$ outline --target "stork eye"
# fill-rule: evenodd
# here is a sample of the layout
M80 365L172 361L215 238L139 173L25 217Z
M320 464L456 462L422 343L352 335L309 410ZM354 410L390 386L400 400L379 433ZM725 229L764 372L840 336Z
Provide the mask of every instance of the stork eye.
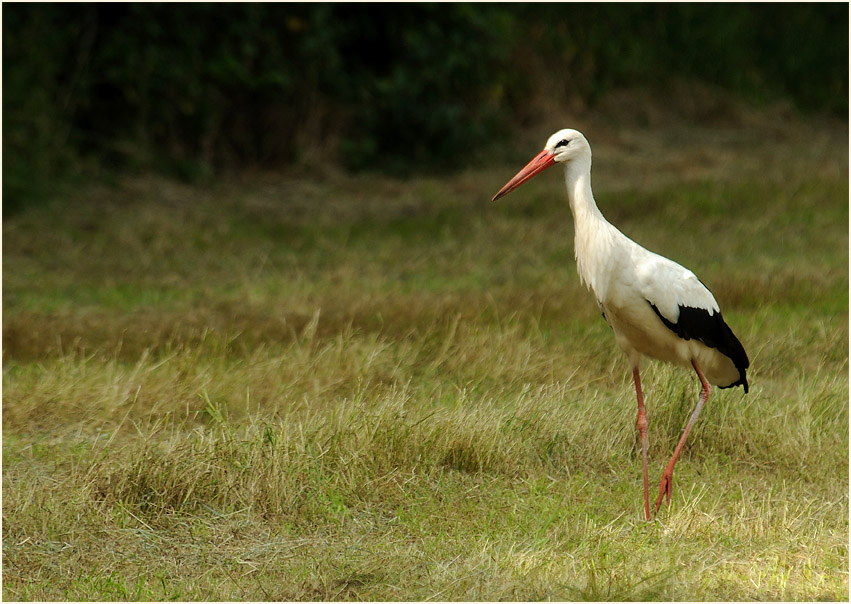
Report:
M560 147L566 147L570 142L570 141L566 139L562 139L564 140L559 141L555 146L556 149Z

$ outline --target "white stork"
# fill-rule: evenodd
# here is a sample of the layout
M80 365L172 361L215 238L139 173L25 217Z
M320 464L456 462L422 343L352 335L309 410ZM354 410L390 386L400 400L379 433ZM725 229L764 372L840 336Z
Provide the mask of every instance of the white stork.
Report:
M710 393L710 383L724 389L740 385L748 392L746 371L750 363L743 346L723 319L718 304L710 291L691 271L668 259L647 250L627 237L605 219L595 203L591 187L592 154L589 143L581 133L572 129L564 129L552 135L541 152L511 179L492 199L497 200L556 163L563 163L569 201L575 224L575 253L580 279L594 293L603 316L613 330L617 342L631 362L638 406L637 426L642 444L645 518L650 521L647 460L647 419L639 375L639 363L642 355L694 369L701 383L699 399L668 464L662 474L655 509L657 513L664 495L670 504L674 466L689 433Z

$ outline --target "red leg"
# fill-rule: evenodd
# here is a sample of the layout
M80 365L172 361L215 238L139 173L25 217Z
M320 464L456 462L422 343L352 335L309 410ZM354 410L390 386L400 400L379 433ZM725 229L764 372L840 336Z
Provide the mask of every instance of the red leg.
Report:
M702 386L698 402L689 420L674 452L668 464L661 477L659 494L655 506L655 510L657 513L664 495L666 498L666 505L669 505L672 491L672 480L674 467L688 435L693 425L696 421L704 405L710 394L711 388L695 360L692 360L692 365L698 376Z
M633 375L638 404L638 411L637 428L641 437L642 445L643 471L644 499L644 504L645 518L648 522L651 519L649 509L648 480L648 471L647 454L648 450L647 429L648 424L640 381L638 365L636 364L633 371Z

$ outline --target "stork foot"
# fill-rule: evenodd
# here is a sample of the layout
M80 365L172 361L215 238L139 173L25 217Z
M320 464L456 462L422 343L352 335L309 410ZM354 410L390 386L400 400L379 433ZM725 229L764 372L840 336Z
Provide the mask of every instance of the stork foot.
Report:
M655 513L657 513L659 509L664 496L666 500L666 507L670 506L670 501L671 497L673 480L673 468L666 468L662 475L660 482L659 494L655 504Z

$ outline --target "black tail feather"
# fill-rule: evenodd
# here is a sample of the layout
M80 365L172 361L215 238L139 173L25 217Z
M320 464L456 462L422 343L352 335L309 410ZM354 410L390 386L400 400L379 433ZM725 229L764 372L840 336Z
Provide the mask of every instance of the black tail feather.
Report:
M729 388L741 385L747 394L748 386L746 371L749 366L749 360L743 346L724 320L720 311L711 313L705 309L683 306L679 306L679 316L676 323L670 321L661 314L655 305L650 304L655 313L665 325L680 337L686 340L695 339L727 356L738 370L740 375L740 380L721 388Z

